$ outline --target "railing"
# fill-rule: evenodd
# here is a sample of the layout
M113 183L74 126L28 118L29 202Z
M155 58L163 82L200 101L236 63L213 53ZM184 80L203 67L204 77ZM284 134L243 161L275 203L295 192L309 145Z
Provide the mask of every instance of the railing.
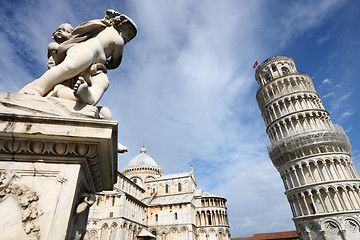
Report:
M276 166L283 164L277 161L283 161L287 162L298 158L299 152L303 152L302 153L301 157L309 156L317 153L313 153L309 151L300 151L306 148L314 149L315 147L322 148L323 152L320 153L328 152L325 148L328 146L333 146L334 144L342 148L344 153L351 154L351 146L349 140L342 127L336 124L335 124L333 128L329 129L313 131L298 134L288 137L284 138L284 139L274 143L269 142L267 147L269 152L270 157Z

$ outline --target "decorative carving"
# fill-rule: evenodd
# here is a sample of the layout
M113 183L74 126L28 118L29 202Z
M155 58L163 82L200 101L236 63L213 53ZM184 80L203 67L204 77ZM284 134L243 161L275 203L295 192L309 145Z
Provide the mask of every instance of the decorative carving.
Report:
M64 174L62 173L58 173L56 177L57 181L61 183L63 183L67 181L67 179L62 176Z
M78 206L76 210L76 214L79 214L83 212L88 208L92 206L95 202L96 201L96 197L95 194L82 193L81 195L80 193L80 197L83 198L83 202L81 202Z
M22 211L22 222L24 230L27 235L32 235L39 239L39 235L40 227L35 224L36 220L44 213L37 209L37 202L39 198L36 192L31 191L27 186L22 186L14 183L14 180L19 177L12 171L2 170L0 173L0 203L9 195L11 195L17 200Z
M99 160L97 154L98 145L96 144L81 143L75 142L55 142L38 140L18 139L14 139L10 140L4 137L0 137L0 153L14 154L12 153L20 154L41 155L41 159L46 159L47 156L55 155L55 156L78 157L86 157L87 161L88 161L92 176L95 180L101 178L101 175L98 175L99 169ZM102 181L96 181L94 182L96 189L102 189ZM67 181L59 175L58 181L61 182Z
M93 238L97 236L97 231L96 230L92 230L90 233L90 237L92 237Z
M87 144L75 142L57 142L43 141L39 140L37 141L31 140L31 141L24 139L15 139L11 141L7 138L0 138L0 152L11 153L37 154L46 155L52 154L50 155L69 156L69 155L76 156L84 156L92 158L95 157L96 153L97 145L95 144Z
M309 227L310 233L309 231L308 235L309 233L312 238L313 239L318 239L316 238L320 235L321 229L319 225L317 223L313 222L314 223L310 223L308 227Z
M325 223L325 226L326 232L330 234L331 235L336 235L338 234L340 229L338 227L335 223L329 221Z
M358 233L359 231L359 225L354 221L349 219L347 220L346 220L344 225L347 232L348 231L352 233Z

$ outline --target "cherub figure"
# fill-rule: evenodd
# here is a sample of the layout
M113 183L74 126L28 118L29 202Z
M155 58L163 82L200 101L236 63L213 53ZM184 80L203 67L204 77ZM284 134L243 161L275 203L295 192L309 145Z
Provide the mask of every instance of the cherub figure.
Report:
M107 77L107 69L115 69L120 65L122 58L123 48L126 43L136 36L137 28L134 22L128 17L113 10L107 10L104 20L94 20L83 23L78 26L73 30L71 38L61 43L56 49L56 55L55 66L52 66L39 78L25 86L20 92L33 95L45 96L59 84L74 77L79 77L74 87L74 97L81 102L94 105L99 101L109 85L109 81Z
M73 31L73 27L68 23L63 23L55 30L52 36L55 42L51 42L48 46L48 53L47 70L59 64L60 59L58 57L57 50L62 43L70 39ZM74 78L63 81L62 83L56 85L46 96L58 97L67 99L72 100L77 100L75 96L73 90L74 82Z
M47 69L49 69L53 67L59 63L57 59L57 49L60 45L62 43L70 39L72 35L73 29L73 27L68 23L63 23L56 29L52 35L52 39L53 38L55 42L51 42L48 46L48 56Z

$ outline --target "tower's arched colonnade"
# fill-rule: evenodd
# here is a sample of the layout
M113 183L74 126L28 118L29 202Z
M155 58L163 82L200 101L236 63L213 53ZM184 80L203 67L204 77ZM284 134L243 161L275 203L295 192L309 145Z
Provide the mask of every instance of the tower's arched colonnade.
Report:
M348 137L340 126L333 124L328 113L323 106L321 99L315 89L311 79L308 75L298 72L292 58L281 56L277 56L266 60L256 69L255 77L260 86L256 96L259 107L266 126L266 131L270 140L268 147L269 155L274 165L279 172L285 188L285 192L293 214L293 219L299 235L303 239L349 240L360 239L360 179L351 160L351 147Z

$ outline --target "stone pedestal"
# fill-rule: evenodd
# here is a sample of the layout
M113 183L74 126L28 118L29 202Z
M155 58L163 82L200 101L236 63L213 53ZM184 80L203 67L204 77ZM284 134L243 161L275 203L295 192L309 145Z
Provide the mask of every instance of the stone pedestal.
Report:
M75 109L75 102L53 98L45 98L14 93L0 93L0 239L80 239L85 232L88 213L88 205L92 203L87 196L102 190L111 190L116 179L117 161L117 123L113 121L93 119L97 112L96 108L91 106L76 106L80 109ZM28 101L33 101L31 106Z

